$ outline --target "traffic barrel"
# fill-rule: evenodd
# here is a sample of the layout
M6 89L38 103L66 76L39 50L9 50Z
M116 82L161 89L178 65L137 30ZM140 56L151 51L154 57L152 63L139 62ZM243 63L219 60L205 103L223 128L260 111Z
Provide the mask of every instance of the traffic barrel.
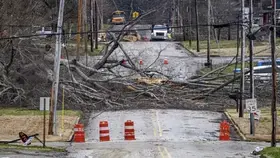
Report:
M143 61L144 60L140 59L139 64L142 65L143 65Z
M99 125L100 133L100 141L110 141L109 131L108 122L106 121L101 121Z
M228 122L224 120L224 121L220 123L220 133L219 140L225 141L230 140L230 127Z
M166 57L164 60L164 64L167 65L168 63L168 61Z
M85 139L84 126L83 124L76 124L74 127L74 142L85 142Z
M134 122L130 120L127 120L124 125L125 125L125 131L124 131L125 133L124 138L125 136L125 140L135 140L135 133L134 126Z

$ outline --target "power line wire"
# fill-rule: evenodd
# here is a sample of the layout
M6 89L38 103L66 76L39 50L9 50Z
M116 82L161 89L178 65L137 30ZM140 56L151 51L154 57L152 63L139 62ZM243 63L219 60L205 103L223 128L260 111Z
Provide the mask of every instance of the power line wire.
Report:
M48 36L65 35L70 35L68 34L75 35L80 34L80 35L84 34L95 33L110 33L110 32L114 33L118 33L127 31L135 31L135 30L139 31L143 31L152 30L152 28L147 28L145 29L126 29L123 31L121 29L119 30L98 31L93 31L79 32L65 33L60 33L42 34L36 34L28 35L16 36L0 38L0 40L18 39L21 38L28 38L44 36ZM218 28L227 27L231 25L236 25L239 23L234 22L230 23L217 25L213 25L201 24L197 26L201 26L199 27L213 26L214 28ZM180 28L193 27L197 25L182 25L184 26L172 26L168 28ZM166 27L161 27L163 28L154 28L154 30L166 29Z

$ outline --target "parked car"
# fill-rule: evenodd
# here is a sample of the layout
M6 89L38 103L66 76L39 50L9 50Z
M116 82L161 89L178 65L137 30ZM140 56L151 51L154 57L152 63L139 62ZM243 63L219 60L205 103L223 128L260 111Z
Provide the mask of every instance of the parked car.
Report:
M258 66L254 67L254 80L257 81L263 82L267 82L271 80L272 80L272 66L270 65L265 65L263 66ZM277 72L277 78L279 78L279 74L280 66L277 66L276 70ZM250 79L250 74L249 72L246 76L245 74L245 78L248 82Z

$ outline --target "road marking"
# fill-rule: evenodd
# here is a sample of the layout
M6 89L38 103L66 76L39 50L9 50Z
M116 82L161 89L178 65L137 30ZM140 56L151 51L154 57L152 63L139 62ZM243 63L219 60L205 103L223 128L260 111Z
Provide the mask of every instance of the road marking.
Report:
M166 154L168 157L169 158L171 158L171 156L166 147L164 147L164 150Z
M162 158L166 158L166 155L168 158L172 158L166 147L160 146L158 146L158 150ZM163 151L162 149L163 147Z
M154 136L157 137L157 131L155 123L156 122L153 116L152 115L152 120L153 128Z
M166 158L165 157L162 151L160 146L158 146L158 150L162 158Z
M158 115L158 111L156 111L156 117L158 128L160 138L162 135L162 130L160 124Z

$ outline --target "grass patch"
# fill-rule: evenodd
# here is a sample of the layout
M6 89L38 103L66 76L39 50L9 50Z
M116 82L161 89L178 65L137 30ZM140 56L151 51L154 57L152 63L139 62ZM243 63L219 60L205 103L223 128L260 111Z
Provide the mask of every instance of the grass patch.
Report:
M266 149L265 147L263 151L261 151L262 156L263 155L270 156L272 158L280 158L280 147L266 147Z
M88 42L88 46L87 53L88 51L88 56L96 56L101 55L101 50L104 48L105 44L101 43L98 44L98 49L93 48L93 52L91 52L91 47L90 42ZM74 56L76 55L77 47L76 43L73 40L71 44L71 42L68 43L67 51L68 49L68 55L70 56ZM85 50L84 44L85 43L81 42L80 51L79 49L80 55L80 56L84 56L86 55ZM66 56L66 54L67 53L63 52L62 56Z
M7 115L12 116L16 116L33 115L43 115L44 113L43 111L37 110L33 110L21 108L0 108L0 116L7 116ZM79 117L81 116L81 112L80 111L66 110L65 110L64 114L67 116L79 116ZM57 113L59 115L61 115L62 111L60 110L58 110ZM46 111L47 116L49 113L49 111Z
M61 148L47 147L43 148L42 146L28 146L18 145L14 145L0 144L0 149L10 149L25 150L37 151L52 152L66 152L66 149L65 148Z
M103 30L107 30L112 26L110 24L103 24Z
M235 48L237 47L237 43L236 40L221 40L220 39L219 44L214 40L211 40L210 43L210 47L211 49L226 48ZM192 45L190 47L189 42L190 41L183 41L182 43L185 48L193 50L197 50L196 49L197 46L196 41L192 41ZM200 41L200 49L207 49L207 41ZM254 46L263 46L267 44L267 42L260 42L254 41ZM246 42L248 42L247 40Z
M260 108L261 112L261 116L259 121L255 121L255 136L251 135L250 134L250 126L249 113L247 112L244 113L244 117L243 118L239 118L239 116L235 109L230 109L226 110L227 112L234 122L238 127L243 134L248 140L263 141L271 141L271 128L272 130L271 123L271 109L269 108ZM277 139L279 142L280 138L280 131L278 128L277 130ZM277 108L277 111L280 110L280 108ZM280 123L279 119L277 123L278 124ZM280 115L280 113L278 113L278 118Z
M89 55L90 56L96 56L101 55L101 51L104 47L104 45L103 44L99 44L98 49L94 49L92 53L89 48L88 56ZM84 53L84 55L85 55L85 54Z
M0 140L5 141L13 140L18 138L18 133L21 131L27 134L27 135L31 135L37 133L39 134L38 138L42 140L43 138L44 112L39 110L34 110L22 108L0 108ZM51 142L68 141L73 133L73 127L82 116L82 111L65 110L64 117L62 117L62 111L58 109L57 114L57 130L59 135L46 135L46 141ZM46 111L46 122L45 126L48 133L49 117L49 111ZM38 140L34 140L35 143Z

